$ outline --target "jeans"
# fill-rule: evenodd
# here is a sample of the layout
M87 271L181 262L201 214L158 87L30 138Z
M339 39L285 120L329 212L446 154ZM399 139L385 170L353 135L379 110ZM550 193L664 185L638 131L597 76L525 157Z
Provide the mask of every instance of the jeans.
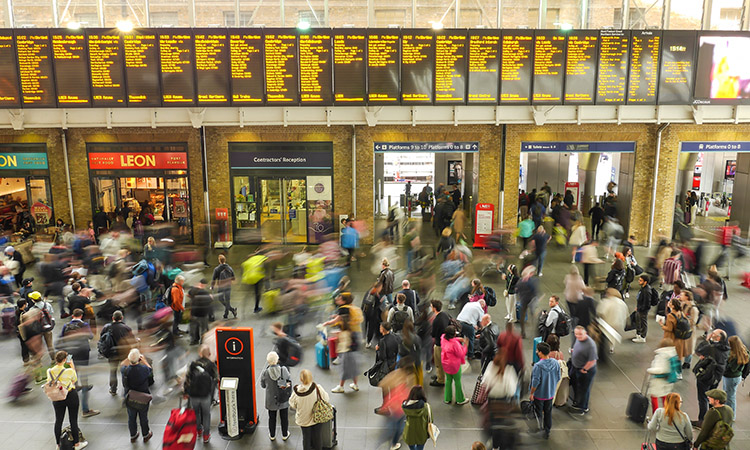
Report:
M546 252L546 249L537 254L537 271L540 275L542 273L543 269L544 259L545 261L547 250Z
M462 388L461 379L461 371L460 367L458 373L454 374L446 374L446 380L444 392L444 398L445 402L451 402L453 398L453 384L455 384L455 390L456 392L455 397L456 403L462 403L465 399Z
M175 335L179 330L179 326L182 321L182 319L183 311L181 311L173 310L173 323L172 330Z
M77 374L78 376L78 383L81 387L80 403L82 412L87 412L90 410L88 402L89 393L89 389L87 389L88 381L86 373L85 375L86 366L84 365L79 366L77 361L74 361L78 370Z
M474 354L474 348L475 334L476 332L474 326L466 322L462 322L458 322L461 324L461 334L468 338L469 343L468 344L468 349L467 358L473 358Z
M709 403L706 394L707 391L712 389L712 386L705 385L697 381L697 392L699 408L699 413L698 420L703 421L705 415L709 407Z
M433 359L437 377L436 380L439 383L445 383L445 373L442 366L441 355L441 347L437 345L434 345L433 350Z
M736 418L736 396L737 388L742 379L741 377L732 377L734 378L723 377L723 388L727 395L727 400L725 404L730 407L731 407L734 414Z
M684 450L685 448L685 444L683 443L669 443L663 442L657 439L655 441L655 445L657 450Z
M583 410L588 410L590 394L594 377L596 374L597 368L595 364L585 373L581 373L579 368L574 368L574 372L571 378L574 388L574 400L573 407Z
M204 436L210 435L211 417L211 409L212 399L210 395L206 397L190 397L190 407L195 410L196 418L197 430L203 432Z
M641 312L637 312L636 331L638 336L645 338L647 334L648 328L648 311L643 313Z
M190 328L191 343L195 344L200 343L202 335L208 331L208 317L198 317L194 316L191 317Z
M117 377L120 361L118 356L113 357L108 360L110 372L109 383L111 393L112 392L116 392L118 387L118 379Z
M233 308L231 306L231 289L223 289L218 291L218 299L224 307L224 311L223 316L226 319Z
M277 411L280 418L281 426L282 436L287 436L289 433L288 408L277 410L268 410L269 418L269 433L271 437L275 437L276 431Z
M312 426L306 427L301 427L302 432L302 436L303 450L322 450L322 424L317 424Z
M541 400L534 398L534 407L536 412L539 416L543 416L543 428L546 433L549 433L551 429L552 419L552 404L554 399Z
M130 407L126 407L128 416L128 425L131 438L136 437L138 430L136 419L138 418L140 422L141 430L143 437L147 436L150 432L148 420L148 405L144 411L139 411Z
M62 423L65 417L65 413L67 409L74 445L78 442L79 433L78 422L79 398L75 389L69 392L65 400L52 402L55 415L54 433L57 444L60 444L60 440L62 428Z
M397 417L388 416L387 419L386 435L390 440L391 446L395 446L400 440L404 428L405 422L405 416Z

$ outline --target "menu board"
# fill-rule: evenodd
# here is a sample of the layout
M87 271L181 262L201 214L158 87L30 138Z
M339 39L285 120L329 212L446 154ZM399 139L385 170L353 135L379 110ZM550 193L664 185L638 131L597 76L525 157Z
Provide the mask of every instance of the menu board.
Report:
M501 53L501 103L529 104L531 96L531 87L534 41L534 32L530 30L503 30Z
M292 104L296 105L299 101L297 75L298 71L297 50L297 35L293 30L285 29L266 29L264 37L265 75L265 82L266 100L269 105L278 104Z
M333 36L333 68L334 72L333 77L334 105L365 105L367 93L366 74L367 69L366 64L367 36L365 30L335 30Z
M435 104L466 104L467 71L467 50L468 45L467 32L463 30L447 30L438 33L435 38Z
M308 33L299 34L299 62L300 102L304 105L332 105L332 66L331 31L313 30Z
M264 78L264 56L263 35L260 29L255 30L242 28L244 29L228 29L230 52L230 68L232 103L236 105L259 105L263 103L265 89Z
M123 35L123 42L128 105L148 107L161 105L160 75L159 60L159 48L157 39L156 30L143 29Z
M468 66L468 104L497 104L499 96L499 74L500 68L499 49L501 34L499 30L470 30L469 35Z
M197 95L197 104L209 106L214 105L221 106L229 104L231 98L230 91L229 71L230 63L230 52L227 34L224 30L208 29L194 29L196 87Z
M176 29L167 31L161 31L159 35L160 59L162 90L162 101L165 106L174 105L195 105L195 75L193 71L194 47L192 30L186 29Z
M533 90L533 103L538 104L562 104L563 98L563 88L566 41L566 36L562 31L544 30L537 30L535 34Z
M2 29L0 32L0 107L18 107L21 103L19 84L18 68L16 57L17 54L13 31L9 29Z
M63 107L91 106L91 99L86 41L86 35L82 30L54 29L51 33L51 38L53 54L53 62L55 74L55 82L58 106Z
M600 30L600 49L598 67L597 94L596 104L621 104L625 102L627 86L628 54L630 35L629 31L621 30Z
M401 94L402 104L408 105L415 104L431 104L433 100L434 80L435 37L432 31L428 30L405 29L402 33L401 42Z
M52 57L49 35L47 30L22 30L16 30L16 46L23 105L29 107L55 107L56 103Z
M378 105L389 104L395 105L399 103L400 95L400 38L398 30L376 30L369 30L368 39L367 63L368 97L369 103Z
M629 75L628 104L641 104L652 105L656 104L659 68L659 57L661 48L662 32L650 30L632 30L631 35L630 62Z
M123 39L120 33L114 29L103 29L99 30L89 29L87 31L89 72L91 77L91 86L92 102L94 107L108 107L125 106L126 100L125 77L123 71L123 50L122 43Z
M598 31L585 31L571 31L568 36L567 44L564 87L565 91L565 104L594 104L596 92L596 78L599 35Z
M660 79L658 89L658 104L691 104L693 89L694 58L696 35L695 31L670 31L663 34L660 62Z

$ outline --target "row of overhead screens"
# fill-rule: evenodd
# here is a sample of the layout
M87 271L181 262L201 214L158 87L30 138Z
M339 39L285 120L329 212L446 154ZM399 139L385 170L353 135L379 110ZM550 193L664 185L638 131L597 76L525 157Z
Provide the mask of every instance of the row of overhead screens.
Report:
M693 104L695 95L693 88L698 32L689 31L603 30L555 31L551 30L309 29L138 29L127 34L114 29L0 29L0 107L108 107L308 105L317 106L331 105L594 104Z

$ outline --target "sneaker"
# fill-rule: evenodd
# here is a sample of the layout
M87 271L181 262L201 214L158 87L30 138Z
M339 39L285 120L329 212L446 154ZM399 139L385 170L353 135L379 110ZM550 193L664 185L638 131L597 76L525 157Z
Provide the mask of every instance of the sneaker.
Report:
M254 310L254 314L255 312L256 314L261 312L264 309L261 307L257 308L255 308Z
M637 335L636 337L632 339L632 342L637 343L644 343L646 342L646 338Z
M207 433L203 435L203 442L204 444L208 444L210 440L210 433Z
M340 357L337 357L330 363L334 365L338 365L342 362L341 361Z
M197 432L197 436L200 437L202 436L203 431L200 429L198 429Z
M356 383L352 383L348 386L354 391L359 391L359 388L357 384Z
M539 272L538 275L538 277L543 277L543 273L541 272Z
M463 401L455 403L458 405L462 405L467 404L470 400L467 398L466 397Z
M153 435L153 432L151 431L150 430L149 434L143 437L143 442L145 443L149 441ZM205 440L205 436L204 434L204 438Z
M288 431L286 435L282 435L282 440L284 441L288 440L290 436L290 431L289 433Z
M344 393L345 391L344 387L339 385L337 386L330 391L333 393Z
M138 438L140 434L139 432L136 432L136 434L130 438L131 442L131 443L135 443Z
M82 412L82 417L86 418L100 414L100 411L98 410L88 410L90 411L86 411Z
M371 342L367 342L365 347L368 349L370 349L372 346Z
M269 438L271 441L275 441L276 437L274 435L270 435L269 433Z
M87 441L83 441L74 445L74 448L77 449L82 449L88 446L88 442Z
M396 444L391 446L390 449L391 450L397 450L401 448L401 444L400 443L396 443Z
M444 401L444 403L449 405L453 402L450 401Z
M677 380L682 380L683 378L683 377L682 373L678 373L677 376Z
M686 362L684 364L683 362L682 369L690 369L690 363Z
M448 308L449 310L453 310L456 309L456 305L452 304L449 304Z

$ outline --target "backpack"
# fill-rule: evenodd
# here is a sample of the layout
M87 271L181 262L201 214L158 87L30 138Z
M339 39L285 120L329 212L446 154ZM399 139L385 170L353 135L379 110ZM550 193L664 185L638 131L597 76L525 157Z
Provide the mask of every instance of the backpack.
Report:
M570 317L561 308L558 312L558 317L557 322L554 328L554 333L559 337L561 337L569 335L571 331Z
M653 306L658 306L658 305L660 301L660 297L658 293L655 289L649 287L651 296L650 300L650 304L653 308Z
M400 332L403 328L404 323L409 317L406 307L403 309L398 309L395 305L391 308L395 310L391 322L392 330L395 332Z
M45 304L43 302L43 307L39 308L41 312L40 321L42 328L42 332L48 332L53 330L55 326L55 320L51 316Z
M354 305L348 305L349 315L349 323L350 327L354 327L359 325L364 322L364 316L362 310L358 307Z
M675 338L680 339L689 339L692 335L692 328L690 322L684 314L678 318L675 316L677 319L674 329Z
M293 367L298 365L301 361L303 353L303 349L299 343L290 337L284 337L276 344L276 350L280 357L279 364L288 367Z
M489 287L485 287L484 289L485 291L485 295L484 299L488 307L492 307L496 306L497 302L497 299L496 294L493 288Z
M102 333L98 342L97 347L99 354L106 358L110 358L114 356L116 352L116 343L113 335L111 325Z
M718 450L727 448L734 435L734 431L730 425L724 421L720 419L714 426L708 439L704 442L704 446L709 449L713 449Z
M230 266L225 264L222 270L219 274L218 276L218 280L221 281L229 280L233 279L235 275L233 271Z
M137 276L142 274L148 270L148 262L143 259L133 266L131 270L132 274Z
M208 397L212 395L215 382L208 370L200 363L196 362L191 364L191 380L188 389L188 395L196 397Z
M172 298L171 294L172 290L172 286L171 286L167 288L162 296L161 301L165 306L170 307L172 306Z
M635 272L633 268L629 267L626 270L625 278L625 282L629 284L633 282L635 278Z
M711 356L707 356L702 359L694 366L692 370L696 377L696 381L702 384L707 386L711 386L714 384L715 376L715 370L717 363Z

